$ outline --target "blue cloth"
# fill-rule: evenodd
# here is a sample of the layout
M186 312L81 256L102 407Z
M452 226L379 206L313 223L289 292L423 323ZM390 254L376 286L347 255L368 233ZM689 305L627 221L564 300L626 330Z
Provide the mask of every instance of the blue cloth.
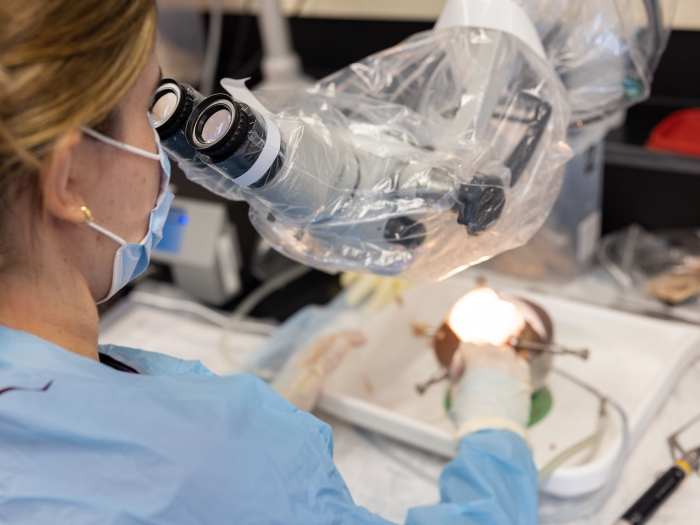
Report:
M131 349L107 346L99 350L149 375L128 374L67 351L31 335L0 327L0 524L203 525L250 524L319 525L343 524L374 525L390 523L355 504L332 460L331 428L311 415L297 410L255 376L246 374L230 377L216 377L199 363ZM442 524L535 525L537 512L536 473L528 447L517 435L504 431L486 431L462 438L459 456L445 467L440 481L442 502L410 510L406 523L414 525Z

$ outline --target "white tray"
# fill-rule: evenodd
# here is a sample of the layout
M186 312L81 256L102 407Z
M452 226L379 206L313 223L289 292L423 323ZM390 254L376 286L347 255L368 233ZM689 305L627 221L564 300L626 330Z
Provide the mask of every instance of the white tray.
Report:
M439 368L428 339L415 337L411 323L427 323L437 328L455 300L474 287L473 280L454 278L443 282L418 285L405 294L403 306L393 305L369 319L364 330L369 344L349 355L328 381L319 403L320 409L341 419L446 457L453 457L456 453L452 424L442 408L446 385L437 385L423 396L416 394L415 386ZM555 366L587 382L622 405L629 417L632 445L636 442L682 373L700 352L700 327L648 318L554 297L510 289L506 291L536 302L548 311L554 323L556 342L576 348L588 347L592 356L587 362L574 357L558 357ZM541 467L556 454L594 431L599 404L595 397L559 376L552 374L547 383L555 398L552 410L545 419L530 429L530 438L537 466ZM607 478L622 445L619 421L614 420L598 450L578 455L554 472L542 488L545 493L564 497L574 497L600 488Z

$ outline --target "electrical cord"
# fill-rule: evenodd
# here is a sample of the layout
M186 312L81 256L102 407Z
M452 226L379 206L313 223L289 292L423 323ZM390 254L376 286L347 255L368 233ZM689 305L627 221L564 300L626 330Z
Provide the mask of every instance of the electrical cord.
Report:
M229 74L234 78L241 78L245 75L239 75L238 72L243 62L243 55L248 37L251 23L253 16L249 11L250 0L244 0L241 7L231 52L227 67L227 74Z
M297 265L282 272L268 279L252 292L240 303L227 320L223 327L219 344L219 350L223 358L235 367L241 364L232 358L227 349L228 338L230 333L235 331L251 311L266 298L273 293L310 272L312 268L302 265Z
M217 74L219 57L221 45L223 29L223 0L212 0L210 12L206 49L202 69L202 75L200 85L200 91L205 96L212 95Z
M312 268L301 265L297 265L267 280L247 296L229 316L224 315L193 301L182 299L162 296L136 290L129 294L129 299L133 302L168 310L188 313L196 315L222 328L219 345L219 351L226 361L235 366L240 367L241 363L231 357L227 349L228 337L230 333L243 329L248 333L257 333L263 335L269 335L276 330L275 326L260 323L247 321L246 316L261 302L271 294L310 272ZM263 371L251 370L264 378L268 375Z
M263 55L263 51L260 47L255 51L244 62L243 54L250 31L250 24L254 16L249 12L251 0L243 0L231 55L228 63L227 70L232 78L244 78L252 75L260 65ZM297 0L296 4L291 9L287 19L299 18L309 2L309 0Z
M230 322L229 317L203 305L190 300L163 296L137 290L133 290L127 298L132 302L167 310L193 314L217 326L224 327ZM241 321L240 328L244 328L247 333L258 333L262 335L268 335L276 330L277 326L257 322Z

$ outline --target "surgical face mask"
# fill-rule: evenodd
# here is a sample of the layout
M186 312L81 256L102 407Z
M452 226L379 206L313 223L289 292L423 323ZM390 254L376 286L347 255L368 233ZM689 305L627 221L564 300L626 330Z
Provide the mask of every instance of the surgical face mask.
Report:
M162 148L157 133L155 133L158 153L153 153L119 142L88 128L80 128L84 133L102 142L140 156L160 162L160 187L156 205L151 212L148 232L140 243L130 243L113 233L95 223L89 209L85 205L81 208L86 214L86 225L98 231L118 243L120 247L116 252L114 261L111 286L107 296L100 300L97 304L104 302L112 297L121 289L145 271L149 264L151 251L162 239L164 226L174 195L167 191L170 178L170 163Z

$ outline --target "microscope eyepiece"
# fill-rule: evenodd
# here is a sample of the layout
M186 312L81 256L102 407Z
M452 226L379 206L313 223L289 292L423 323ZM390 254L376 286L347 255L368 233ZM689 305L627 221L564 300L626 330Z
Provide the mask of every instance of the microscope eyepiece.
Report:
M233 113L226 108L224 109L217 109L206 119L201 119L200 122L202 124L201 129L198 129L198 135L205 144L218 142L225 133L230 128L233 121Z
M150 111L151 118L161 140L166 141L185 128L188 119L196 105L203 99L202 95L188 85L179 83L171 79L163 79L156 91Z
M215 94L203 100L194 110L187 124L185 133L188 143L212 162L216 163L230 158L241 146L247 137L251 126L255 121L255 117L247 106L242 105L227 94Z
M155 101L151 110L151 115L154 126L158 127L163 125L172 115L175 111L180 100L179 92L171 91L163 91L157 93Z
M197 157L205 164L232 181L237 181L253 167L264 149L268 135L267 125L263 116L247 105L236 100L228 94L223 93L209 96L200 102L193 110L186 124L185 137L189 147L196 151ZM281 143L275 159L271 166L257 180L248 183L250 188L259 189L271 182L283 164L285 145Z

